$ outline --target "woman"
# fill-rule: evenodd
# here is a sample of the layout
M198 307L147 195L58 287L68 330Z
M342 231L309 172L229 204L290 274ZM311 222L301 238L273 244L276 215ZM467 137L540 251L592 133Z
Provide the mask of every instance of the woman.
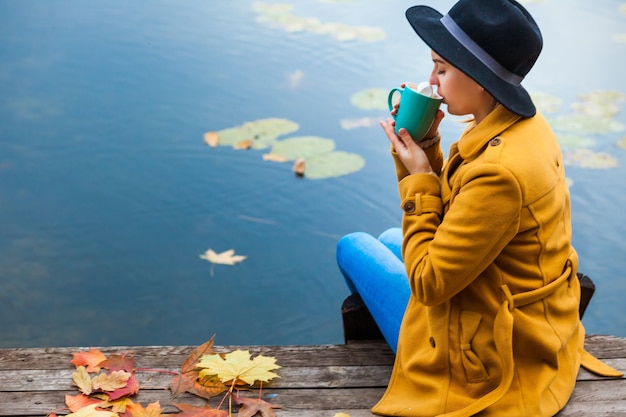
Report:
M534 20L520 4L511 0L461 0L444 16L428 6L414 6L405 15L417 34L431 47L434 66L430 78L451 114L473 116L459 140L451 146L445 165L437 129L444 113L440 112L426 138L417 144L403 128L396 136L392 118L380 123L392 146L403 213L401 259L394 255L393 231L377 240L362 233L349 234L338 243L337 261L352 291L360 293L392 348L397 347L396 361L386 394L371 410L377 414L395 416L509 416L552 416L564 407L572 393L583 354L584 331L578 313L580 290L576 275L578 258L571 244L570 203L559 145L547 122L537 111L521 82L539 57L543 38Z

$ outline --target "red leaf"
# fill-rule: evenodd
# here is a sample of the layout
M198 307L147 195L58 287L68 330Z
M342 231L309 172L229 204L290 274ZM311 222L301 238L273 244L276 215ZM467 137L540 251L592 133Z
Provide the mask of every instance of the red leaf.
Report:
M117 389L108 393L110 402L116 400L122 397L137 394L139 390L139 386L138 381L134 373L130 377L125 387Z
M123 370L132 374L134 370L134 360L131 356L121 355L111 355L104 361L100 364L101 367L107 369L112 372L113 371Z
M90 398L89 396L80 393L74 396L66 395L65 398L65 402L71 412L74 413L86 406L93 404L99 404L103 402L103 400Z

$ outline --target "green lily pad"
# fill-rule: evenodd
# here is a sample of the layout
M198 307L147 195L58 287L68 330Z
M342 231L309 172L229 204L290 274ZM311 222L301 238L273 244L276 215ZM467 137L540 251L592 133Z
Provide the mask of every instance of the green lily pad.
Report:
M556 130L580 133L595 134L600 134L623 131L625 129L624 125L609 118L603 118L582 114L571 114L556 117L550 119L551 126Z
M350 99L351 103L356 107L367 110L388 110L388 106L387 102L389 91L388 89L378 88L373 88L360 91L352 95Z
M267 118L245 123L241 125L221 130L217 132L219 139L219 145L228 146L233 146L242 141L249 139L252 141L252 148L257 149L263 149L272 145L279 136L291 133L299 129L299 124L286 119L276 118Z
M562 135L557 135L558 142L563 149L575 149L588 148L594 146L596 142L595 140L587 137L576 136Z
M365 161L363 157L357 154L340 151L336 151L329 153L315 156L306 160L306 164L305 177L311 179L323 179L341 176L357 172L365 166Z
M561 109L563 102L561 98L546 93L540 92L530 92L530 95L534 103L541 113L556 113Z
M331 139L324 138L313 136L302 136L300 137L293 137L278 141L273 144L271 151L272 154L281 156L289 160L294 160L300 157L305 158L308 164L308 158L320 154L326 154L333 151L336 143Z
M579 98L585 101L592 101L601 103L604 102L622 102L626 101L626 94L620 91L616 90L599 90L579 95Z
M621 149L625 149L626 151L626 137L623 138L616 142L616 146Z
M589 149L577 149L575 150L564 152L564 161L565 165L577 166L581 168L596 169L606 169L618 167L618 160L606 152L596 152Z

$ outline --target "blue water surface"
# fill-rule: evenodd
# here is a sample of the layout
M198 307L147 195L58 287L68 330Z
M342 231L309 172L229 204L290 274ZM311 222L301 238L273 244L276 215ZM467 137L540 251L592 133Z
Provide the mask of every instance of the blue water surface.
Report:
M154 0L149 2L57 0L0 1L0 347L200 344L215 334L217 344L319 344L343 342L340 307L348 292L335 263L335 244L342 235L359 230L375 235L400 224L401 214L388 142L378 127L343 129L341 119L386 117L386 111L358 109L349 102L352 94L365 89L394 87L404 80L426 80L431 68L429 51L404 20L404 10L415 3L404 1L293 1L293 15L385 29L386 37L378 41L339 41L331 36L304 31L290 32L258 23L252 1L215 2ZM626 135L624 131L595 135L594 151L610 153L619 166L605 169L566 168L572 184L574 242L580 255L580 270L594 279L598 288L584 320L588 332L626 336L626 254L624 210L626 203L626 152L614 144ZM620 12L620 0L527 2L527 6L544 31L544 52L524 86L563 99L563 114L579 94L597 90L626 91L626 45L613 37L626 31L626 15ZM205 146L202 134L269 117L287 118L299 124L297 135L333 138L337 149L362 155L366 166L354 174L321 180L294 177L289 164L263 162L260 151ZM210 247L218 253L231 248L248 258L235 265L213 265L198 257ZM447 116L441 127L446 147L458 137L464 125ZM432 1L434 7L447 12L453 1ZM626 126L623 102L615 121Z

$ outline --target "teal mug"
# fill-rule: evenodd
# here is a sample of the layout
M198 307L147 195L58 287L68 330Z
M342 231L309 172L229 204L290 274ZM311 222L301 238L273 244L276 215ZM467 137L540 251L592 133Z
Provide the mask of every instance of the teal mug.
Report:
M422 86L415 83L407 82L403 89L397 88L390 90L388 97L388 105L390 112L393 108L393 97L397 92L400 96L400 105L397 113L394 117L395 121L395 131L398 135L400 128L405 128L409 133L413 140L417 142L421 140L431 127L442 101L442 97L430 97L431 88L427 88L426 95L419 92Z

